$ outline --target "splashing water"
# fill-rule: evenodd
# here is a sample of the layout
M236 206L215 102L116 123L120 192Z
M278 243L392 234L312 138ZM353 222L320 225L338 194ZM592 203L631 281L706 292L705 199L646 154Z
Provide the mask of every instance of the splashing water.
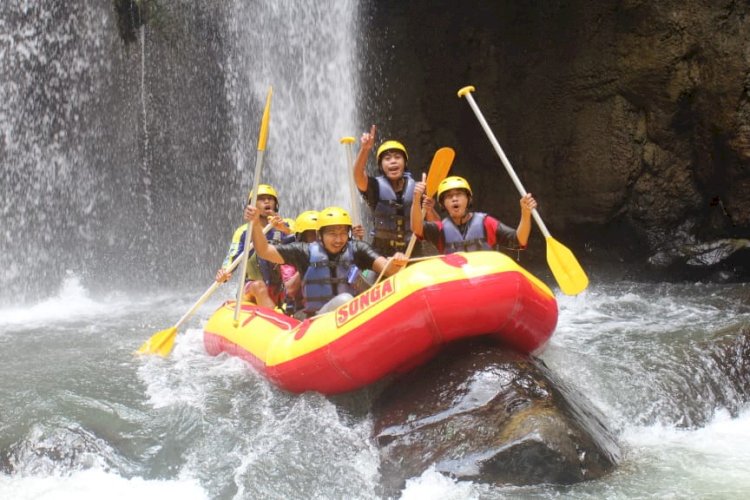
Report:
M359 91L358 77L355 71L357 2L352 0L320 2L298 2L286 0L252 7L245 2L235 0L228 9L228 30L236 41L228 60L228 86L236 139L233 145L238 170L242 172L243 186L249 188L252 178L257 136L248 132L256 129L259 116L258 107L263 104L269 85L274 89L266 161L262 180L277 187L281 200L281 212L292 219L303 210L318 210L331 205L350 206L343 148L338 142L341 137L354 135L358 129L355 110Z

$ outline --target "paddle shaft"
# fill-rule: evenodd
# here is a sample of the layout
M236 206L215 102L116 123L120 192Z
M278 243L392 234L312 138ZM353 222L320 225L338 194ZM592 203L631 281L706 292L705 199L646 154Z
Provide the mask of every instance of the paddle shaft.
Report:
M251 206L255 206L258 194L264 155L268 136L268 124L270 116L270 108L272 92L271 87L269 89L261 122L253 184L253 188L250 202ZM253 222L251 220L246 231L244 249L242 257L242 272L238 287L236 298L236 305L234 315L234 323L235 329L239 324L239 318L244 290L244 279L246 275L249 255L249 250L253 226Z
M178 329L201 307L222 284L222 282L214 281L212 284L184 315L183 315L173 327L174 329ZM233 272L241 262L242 256L237 256L226 271ZM263 230L265 235L273 226L269 223ZM251 242L250 246L253 246Z
M417 238L416 234L412 233L409 243L405 252L405 255L407 259L409 259L412 253L416 243ZM426 215L426 208L422 207L421 213L422 219L424 219Z
M527 192L519 179L501 147L477 105L470 92L464 92L461 96L466 98L469 104L502 162L521 196L525 196ZM535 207L532 211L533 217L545 237L549 238L551 235Z
M245 237L245 241L243 251L241 258L241 278L239 281L236 297L236 305L234 315L234 322L236 327L238 325L242 299L244 291L245 278L247 271L253 226L255 221L250 221L246 230ZM253 207L256 204L258 188L262 166L264 151L258 151L256 162L254 181L253 184L254 188L250 203Z
M346 162L346 167L345 171L347 176L350 194L352 220L354 225L362 224L361 213L360 215L358 196L353 174L353 156L352 145L355 141L355 137L344 137L339 140L345 146Z
M454 150L448 147L444 147L436 151L432 161L427 175L423 174L422 182L426 182L426 195L431 198L436 192L440 183L446 176L452 164L455 154ZM417 238L416 234L412 233L404 256L409 259L416 243ZM379 283L392 261L392 257L387 260L383 269L374 284ZM421 219L424 220L426 213L426 207L421 206ZM421 199L416 202L421 203Z

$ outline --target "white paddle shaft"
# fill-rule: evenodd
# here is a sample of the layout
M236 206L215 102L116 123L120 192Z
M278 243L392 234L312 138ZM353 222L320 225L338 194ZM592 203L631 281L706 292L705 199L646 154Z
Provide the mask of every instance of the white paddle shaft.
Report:
M519 179L492 131L473 98L470 92L466 92L461 96L466 97L469 104L502 162L507 171L514 183L521 196L525 196L527 192ZM547 228L536 209L532 209L532 214L535 220L546 239L551 236Z

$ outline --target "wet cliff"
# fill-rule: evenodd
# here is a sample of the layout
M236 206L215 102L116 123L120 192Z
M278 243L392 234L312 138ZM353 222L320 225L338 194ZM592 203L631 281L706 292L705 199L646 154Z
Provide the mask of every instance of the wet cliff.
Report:
M540 211L552 234L567 243L583 262L600 261L605 267L621 261L628 276L668 278L746 279L750 274L750 168L750 105L748 90L750 62L745 49L750 41L750 6L741 2L676 1L654 2L608 0L601 2L560 1L530 2L370 2L365 13L368 104L364 119L379 124L383 136L402 138L410 149L412 170L426 169L432 151L447 144L458 151L453 173L468 177L475 191L475 206L516 224L519 196L466 102L457 98L456 91L467 84L476 86L474 97L525 186L540 200ZM544 252L542 238L537 238L527 261Z

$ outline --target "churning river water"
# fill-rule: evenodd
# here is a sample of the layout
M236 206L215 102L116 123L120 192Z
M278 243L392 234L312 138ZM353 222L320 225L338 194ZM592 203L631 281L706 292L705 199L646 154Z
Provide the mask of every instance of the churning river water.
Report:
M317 394L292 395L276 389L243 362L227 356L211 357L203 350L201 325L216 305L233 294L227 286L181 332L170 357L134 357L132 353L148 336L174 323L200 293L195 290L138 296L114 292L95 296L86 290L75 275L69 275L57 295L40 303L0 309L0 499L157 498L380 498L377 450L369 440L370 426L368 390L330 398ZM454 481L430 470L408 481L399 498L741 498L750 493L750 406L730 390L721 388L724 376L699 350L703 342L735 333L750 321L750 285L595 283L578 298L559 296L560 318L557 331L541 357L553 371L588 397L600 409L624 448L622 461L614 472L600 480L569 486L501 487Z

